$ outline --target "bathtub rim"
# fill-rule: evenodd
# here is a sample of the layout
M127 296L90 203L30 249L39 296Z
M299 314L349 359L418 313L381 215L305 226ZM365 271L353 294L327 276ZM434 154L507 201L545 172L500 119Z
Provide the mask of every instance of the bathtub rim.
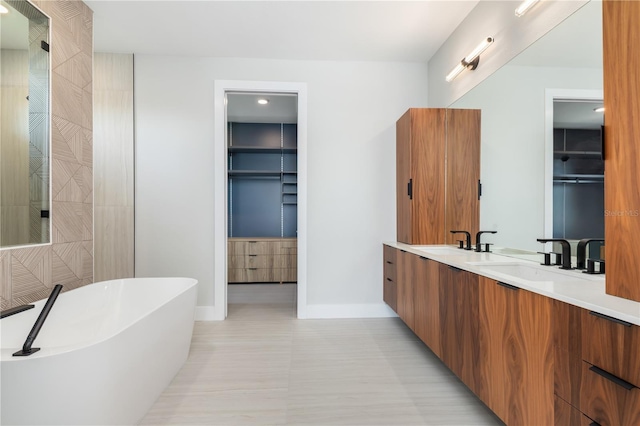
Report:
M160 309L168 304L175 298L191 290L195 287L197 292L198 279L187 277L136 277L134 278L123 278L96 282L61 293L59 297L74 291L84 289L94 285L98 285L107 284L113 282L143 280L160 280L164 281L177 280L185 280L188 284L182 290L177 292L174 296L155 306L153 310L149 311L144 315L129 323L125 326L111 333L101 336L101 338L89 341L83 341L73 345L58 346L43 348L39 351L27 357L16 357L12 356L13 352L20 350L22 346L8 348L0 347L0 364L18 362L27 362L31 360L40 359L56 356L63 355L73 351L85 349L102 343L125 331L141 321L150 314ZM39 312L46 301L46 298L31 303L37 305L33 310ZM37 343L37 338L34 342L35 347ZM194 322L195 320L195 309L194 311ZM0 331L2 326L0 321Z

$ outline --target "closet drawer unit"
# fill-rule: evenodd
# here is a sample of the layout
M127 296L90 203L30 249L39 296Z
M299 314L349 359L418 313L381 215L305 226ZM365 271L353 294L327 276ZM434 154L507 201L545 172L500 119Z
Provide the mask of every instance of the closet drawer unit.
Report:
M231 255L241 256L252 255L264 255L273 254L277 247L277 242L270 241L250 240L230 240L228 242L228 254Z
M296 282L297 280L297 268L282 268L284 269L274 270L276 271L275 275L277 275L273 278L278 278L277 281L284 282Z
M279 249L278 253L283 254L296 254L297 252L297 239L283 239L279 241Z
M577 409L562 399L557 396L554 396L554 424L557 426L593 426L594 424L592 420Z
M250 255L244 256L230 255L228 258L228 268L231 269L258 268L268 268L273 261L273 257L262 255Z
M611 375L607 372L596 368L587 362L583 362L583 376L582 381L580 410L600 425L607 426L635 426L640 424L640 389Z
M383 265L384 273L384 277L390 279L395 282L396 280L396 263L397 249L384 245L383 248L383 253L384 267Z
M583 310L582 317L582 355L584 360L629 382L636 386L640 386L640 327L587 310Z
M242 269L228 269L228 282L270 282L274 281L274 269L258 268L246 268Z

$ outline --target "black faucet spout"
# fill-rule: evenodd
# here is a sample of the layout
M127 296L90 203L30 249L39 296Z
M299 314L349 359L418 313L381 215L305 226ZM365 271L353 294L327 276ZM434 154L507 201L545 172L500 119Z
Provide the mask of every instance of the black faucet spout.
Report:
M32 345L41 329L45 321L63 286L60 284L56 284L42 310L33 326L24 343L22 350L14 353L13 356L28 356L40 350L40 348L32 348Z
M476 244L475 251L477 252L481 252L481 235L485 233L495 234L498 232L496 231L480 231L476 233Z
M462 230L452 230L450 231L452 234L461 233L465 234L466 238L466 244L464 248L466 250L472 250L471 243L471 236L470 232Z
M576 267L578 269L586 269L586 257L587 247L589 243L594 242L603 242L604 244L604 239L592 238L588 238L586 239L581 239L578 243L576 253L576 258L577 262Z
M542 243L553 242L559 242L562 246L562 264L560 269L572 269L571 262L571 247L569 242L566 239L553 238L549 239L537 239L537 241Z

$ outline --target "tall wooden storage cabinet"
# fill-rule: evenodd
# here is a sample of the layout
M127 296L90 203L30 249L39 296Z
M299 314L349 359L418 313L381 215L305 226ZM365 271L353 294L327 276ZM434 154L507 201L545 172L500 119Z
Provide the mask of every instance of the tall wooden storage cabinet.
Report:
M451 230L465 230L474 233L478 231L479 225L480 132L480 110L429 108L411 108L397 121L396 130L397 168L397 241L413 245L436 244L453 244L457 238L448 232Z
M640 148L637 143L640 135L640 76L638 69L640 65L640 57L637 53L640 49L640 2L632 1L604 0L603 5L603 61L605 121L605 244L607 268L606 275L606 293L640 302L640 264L637 260L637 242L640 235Z

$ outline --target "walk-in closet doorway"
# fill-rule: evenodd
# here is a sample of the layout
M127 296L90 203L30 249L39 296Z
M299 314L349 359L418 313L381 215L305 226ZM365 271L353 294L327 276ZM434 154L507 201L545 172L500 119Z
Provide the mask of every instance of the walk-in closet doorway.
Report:
M306 311L306 85L299 83L280 83L216 81L215 106L215 201L215 288L214 319L226 319L230 291L234 300L244 299L248 301L265 296L268 301L296 297L297 318L304 318Z

